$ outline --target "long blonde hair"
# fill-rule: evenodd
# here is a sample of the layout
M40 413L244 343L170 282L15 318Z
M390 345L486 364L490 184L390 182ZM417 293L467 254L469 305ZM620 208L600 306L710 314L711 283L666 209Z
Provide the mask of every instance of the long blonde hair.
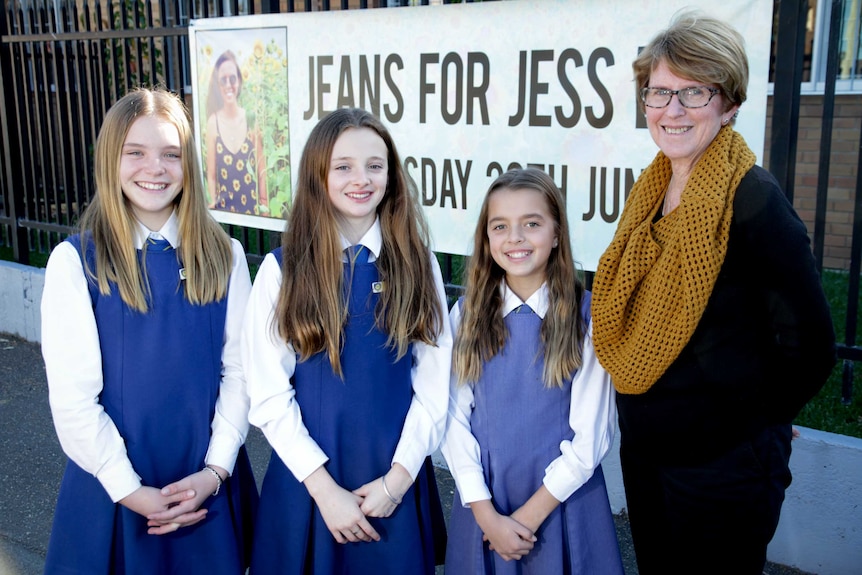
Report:
M178 216L180 240L178 252L187 279L183 282L187 301L202 305L225 297L232 263L232 255L229 237L208 213L197 163L195 145L186 108L177 96L163 89L138 88L116 102L106 114L97 139L94 160L96 194L82 215L79 225L82 235L82 250L86 250L87 238L91 237L95 247L95 271L85 262L86 273L98 284L100 293L109 295L111 283L116 283L122 300L131 308L146 313L149 306L149 289L144 260L140 265L133 237L136 223L130 203L123 193L120 178L120 164L122 148L132 124L140 117L156 117L166 120L177 128L180 137L183 173L182 189L174 201Z
M411 342L418 341L433 345L443 326L444 314L435 288L427 225L418 203L416 186L405 172L391 135L382 123L369 112L354 108L344 108L333 112L321 120L311 132L301 157L294 200L283 237L283 276L276 312L278 334L286 341L292 344L303 360L318 352L326 351L334 372L341 376L340 352L342 348L347 311L344 296L342 253L336 214L327 192L327 176L333 148L339 136L350 128L369 128L382 138L388 150L388 180L386 192L377 210L382 232L383 245L377 264L382 282L386 285L375 310L376 325L388 334L387 345L396 352L399 359L405 355Z
M547 387L561 387L582 364L581 349L587 327L579 309L586 289L576 269L572 253L564 200L560 191L548 175L536 168L510 170L498 177L491 185L483 202L475 232L473 253L469 260L467 271L468 277L460 324L454 341L453 370L459 385L478 381L482 373L483 363L493 358L502 350L508 335L502 312L503 303L500 288L506 272L493 260L487 231L490 199L499 190L513 191L530 190L541 193L554 220L559 245L551 250L546 268L549 308L542 322L541 339L544 349L543 379Z

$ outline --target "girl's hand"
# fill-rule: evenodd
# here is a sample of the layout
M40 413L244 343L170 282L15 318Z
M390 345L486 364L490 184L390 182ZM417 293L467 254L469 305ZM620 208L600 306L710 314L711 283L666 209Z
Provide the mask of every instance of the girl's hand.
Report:
M489 541L489 548L497 553L504 561L518 560L524 557L533 549L536 538L531 530L510 517L499 514L489 499L471 503L471 508L478 523L483 532L483 540Z
M386 492L387 488L390 494L400 503L403 496L409 489L413 482L412 478L404 467L396 463L392 467L388 473L383 476L356 489L353 493L363 498L360 509L367 517L389 517L395 510L398 504L392 501ZM384 489L384 479L386 483L386 489Z
M207 509L199 509L206 499L220 486L210 470L204 469L162 488L161 494L167 496L183 493L187 494L188 498L164 511L148 515L148 525L151 529L147 533L154 534L161 534L198 523L204 519L207 513ZM229 475L226 470L218 467L212 467L221 477L225 478Z
M362 497L348 491L337 484L322 465L304 480L304 484L317 505L323 519L334 538L339 543L380 541L380 536L368 521L360 507L363 501Z
M126 497L120 500L119 503L134 512L147 518L151 515L166 512L170 509L178 506L190 499L194 498L194 492L189 490L181 491L166 495L159 490L152 487L142 486ZM177 530L182 525L175 520L160 523L161 527L148 529L148 533L158 535L172 532ZM202 519L206 514L206 510L200 510L201 515L196 522Z
M560 504L558 500L554 498L544 485L541 485L537 491L519 508L515 512L511 514L511 518L532 531L532 533L536 533L547 518Z

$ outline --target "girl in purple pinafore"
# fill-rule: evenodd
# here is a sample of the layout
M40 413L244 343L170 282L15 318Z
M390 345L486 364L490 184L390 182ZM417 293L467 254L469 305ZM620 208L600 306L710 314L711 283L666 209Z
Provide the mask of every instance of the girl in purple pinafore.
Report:
M445 548L445 527L430 458L445 430L452 339L446 318L445 292L436 259L427 246L426 228L415 189L406 175L388 130L370 113L357 109L339 109L324 117L311 132L300 161L294 200L281 247L266 256L256 277L242 333L242 350L250 401L250 422L261 428L274 450L263 483L251 568L251 574L336 575L433 575L436 560Z
M591 340L590 297L574 268L563 197L549 176L536 169L508 171L492 183L481 209L469 265L466 295L452 309L450 317L455 335L449 419L442 448L457 486L449 527L446 561L446 575L523 574L598 575L623 573L616 534L600 463L612 445L616 416L613 386L594 356Z

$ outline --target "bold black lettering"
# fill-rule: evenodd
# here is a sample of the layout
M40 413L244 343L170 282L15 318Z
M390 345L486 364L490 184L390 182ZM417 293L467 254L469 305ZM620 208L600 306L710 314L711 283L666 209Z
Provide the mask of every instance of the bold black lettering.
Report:
M421 186L424 206L432 206L436 204L436 166L432 159L422 158L421 163ZM426 174L430 169L430 179ZM429 195L429 182L430 184L430 198Z
M380 54L374 55L374 67L373 76L370 72L368 66L368 58L364 55L360 55L360 70L359 74L360 92L360 107L364 109L369 109L375 116L380 117ZM368 100L368 104L366 106L366 96Z
M453 208L458 208L455 195L451 161L452 160L446 159L443 164L441 188L441 196L440 207L446 207L446 199L450 197Z
M344 54L341 59L338 92L337 103L336 108L352 107L356 107L353 88L352 75L350 57Z
M426 97L427 95L436 93L436 86L427 81L427 66L430 64L436 64L439 60L439 54L433 53L427 54L420 54L420 69L419 92L420 97L419 116L420 123L426 123Z
M587 213L583 214L582 219L584 221L590 221L595 216L596 208L596 167L592 166L590 169L589 208Z
M555 107L555 116L559 124L565 128L572 128L578 123L581 112L581 101L577 91L570 81L565 70L567 62L573 61L576 68L581 67L583 63L582 57L577 50L571 48L563 51L560 55L557 65L557 74L562 88L572 103L572 112L568 117L564 114L562 106Z
M472 52L468 53L467 106L467 124L473 125L473 102L477 99L481 115L483 125L489 125L489 118L486 94L490 84L490 63L487 54ZM481 74L476 73L476 69L481 63ZM477 76L481 77L481 83L475 84Z
M468 160L466 164L466 170L462 172L460 160L455 161L462 193L461 209L467 209L467 186L472 165L472 160Z
M308 120L313 117L315 108L315 86L314 61L314 57L309 57L309 64L308 62L309 70L308 97L309 107L310 108L303 113L303 119Z
M513 127L519 125L522 121L524 117L526 106L526 97L527 55L526 51L521 51L519 59L519 72L518 95L518 106L515 115L509 117L508 126Z
M319 120L332 111L333 110L325 110L323 106L323 95L330 93L330 84L323 82L323 70L325 66L331 66L333 63L333 56L318 56L317 61L317 77L318 81L317 102L317 115Z
M530 77L531 81L529 126L551 126L551 115L538 115L538 95L548 93L548 83L544 82L539 82L539 66L540 62L553 61L554 55L553 50L537 50L532 52Z
M613 102L606 88L600 81L596 72L596 66L599 59L603 59L609 67L614 65L614 58L612 52L607 48L601 47L592 52L588 65L588 75L590 82L603 104L605 111L601 117L597 117L593 112L593 106L587 106L585 112L588 123L593 127L599 129L607 127L612 120L613 114Z
M442 63L441 80L441 116L447 124L454 125L459 121L462 114L463 84L463 63L459 55L454 52L450 52L444 58ZM450 67L454 67L455 75L454 83L455 83L454 98L455 102L454 111L450 113L447 103L450 92L449 83L450 71Z
M391 71L393 67L398 70L403 70L403 61L399 54L391 54L386 58L385 67L385 81L395 101L396 105L394 109L388 104L384 105L386 120L395 124L402 119L404 109L403 96L392 76Z
M503 174L503 169L500 163L496 162L492 162L488 164L486 171L486 176L489 178L494 178L498 177Z

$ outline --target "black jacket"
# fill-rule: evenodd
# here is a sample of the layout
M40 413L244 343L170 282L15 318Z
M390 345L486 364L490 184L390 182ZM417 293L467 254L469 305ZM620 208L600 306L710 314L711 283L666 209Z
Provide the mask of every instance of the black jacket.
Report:
M741 181L733 202L733 214L726 257L699 325L681 354L649 391L640 395L618 395L619 418L624 448L658 461L692 463L716 456L770 425L791 422L805 404L821 389L835 362L835 338L829 310L811 252L806 228L780 189L775 179L764 169L755 165Z

